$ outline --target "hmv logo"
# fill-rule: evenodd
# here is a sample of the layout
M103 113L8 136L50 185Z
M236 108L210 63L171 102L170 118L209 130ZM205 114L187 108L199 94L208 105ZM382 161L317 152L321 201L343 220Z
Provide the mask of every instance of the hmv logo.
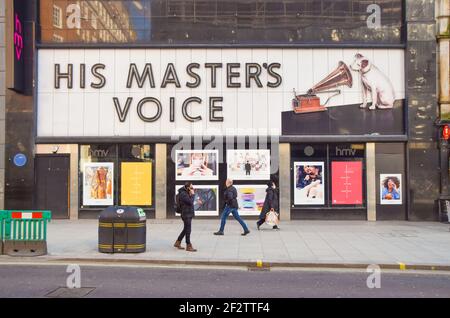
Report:
M356 153L356 149L346 148L335 147L335 155L338 156L354 156Z
M103 158L108 156L109 150L94 150L90 149L89 152L89 156L92 157Z
M15 14L14 25L14 41L15 53L17 60L21 61L21 57L22 51L24 47L23 43L23 39L22 24L17 14Z

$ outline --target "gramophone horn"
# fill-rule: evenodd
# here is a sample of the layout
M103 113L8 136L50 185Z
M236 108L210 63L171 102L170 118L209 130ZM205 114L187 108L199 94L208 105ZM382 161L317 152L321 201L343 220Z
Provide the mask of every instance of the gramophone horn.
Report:
M339 86L346 85L351 88L352 86L352 76L350 71L348 67L344 62L340 61L338 67L326 77L321 81L308 90L308 94L313 94L321 92L325 92L327 90L331 88L335 88Z

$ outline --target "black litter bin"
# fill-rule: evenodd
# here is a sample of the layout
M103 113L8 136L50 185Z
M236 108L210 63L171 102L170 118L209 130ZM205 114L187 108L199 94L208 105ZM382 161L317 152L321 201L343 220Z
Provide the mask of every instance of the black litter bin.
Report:
M145 252L146 248L146 215L142 208L126 206L111 206L102 211L99 217L98 244L99 252L108 253L134 253Z

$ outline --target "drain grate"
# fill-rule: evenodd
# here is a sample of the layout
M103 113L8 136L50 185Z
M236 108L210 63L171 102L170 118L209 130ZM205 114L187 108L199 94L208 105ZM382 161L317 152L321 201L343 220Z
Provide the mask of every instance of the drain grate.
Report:
M90 287L72 288L72 289L65 287L58 287L58 288L45 295L45 297L54 298L80 298L85 297L89 294L95 289L94 287Z

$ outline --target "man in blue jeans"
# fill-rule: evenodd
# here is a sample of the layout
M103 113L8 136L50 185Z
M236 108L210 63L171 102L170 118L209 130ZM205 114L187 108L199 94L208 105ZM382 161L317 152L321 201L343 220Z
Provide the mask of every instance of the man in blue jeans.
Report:
M238 212L237 191L233 185L233 181L230 179L226 179L226 189L224 195L225 207L221 217L221 221L220 230L213 235L224 235L224 231L226 220L230 213L232 213L233 217L240 223L244 230L245 231L241 235L245 236L250 233L247 226L244 221L240 217Z

